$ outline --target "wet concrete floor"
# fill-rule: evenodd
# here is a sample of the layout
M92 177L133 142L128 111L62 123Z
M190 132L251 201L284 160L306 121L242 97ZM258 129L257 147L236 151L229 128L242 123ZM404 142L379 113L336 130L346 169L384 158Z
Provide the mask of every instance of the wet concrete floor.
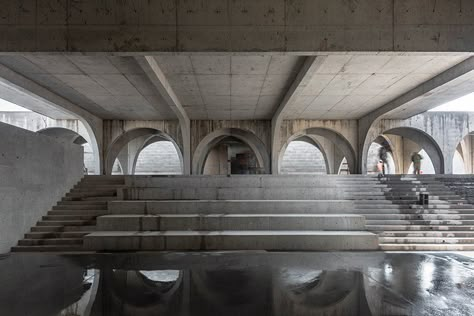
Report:
M60 256L51 254L14 254L0 259L0 315L17 316L45 316L198 315L305 315L444 315L474 315L474 257L466 253L416 253L348 252L285 253L251 252L216 252L212 253L163 253L105 254Z

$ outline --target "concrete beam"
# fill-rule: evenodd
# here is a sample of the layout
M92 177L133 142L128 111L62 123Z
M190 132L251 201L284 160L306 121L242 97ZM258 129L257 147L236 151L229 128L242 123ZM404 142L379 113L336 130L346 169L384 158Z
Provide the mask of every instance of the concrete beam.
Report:
M180 123L181 131L183 139L183 174L190 174L191 166L191 155L190 124L190 120L181 103L154 57L150 56L143 57L135 57L138 63L144 71L152 83L176 115Z
M366 0L351 1L317 0L289 1L285 0L237 1L174 1L166 0L144 1L57 1L47 6L37 0L26 3L13 1L4 4L2 17L0 51L14 52L157 52L234 51L238 52L263 51L293 52L332 51L474 51L474 13L472 1Z
M280 104L272 118L272 161L271 166L272 174L279 174L279 167L278 163L279 159L279 153L281 138L280 130L286 108L294 102L297 97L310 81L312 77L328 56L311 56L307 57L298 74L291 85Z
M102 171L102 166L103 156L102 147L103 123L102 119L55 93L45 88L33 81L13 71L0 63L0 89L7 89L22 95L31 102L23 103L21 105L36 111L38 105L43 108L49 108L58 110L60 112L64 112L67 116L76 117L84 124L90 136L91 144L90 144L94 151L96 163L95 170ZM9 101L15 102L14 98L9 100L10 93L1 97Z

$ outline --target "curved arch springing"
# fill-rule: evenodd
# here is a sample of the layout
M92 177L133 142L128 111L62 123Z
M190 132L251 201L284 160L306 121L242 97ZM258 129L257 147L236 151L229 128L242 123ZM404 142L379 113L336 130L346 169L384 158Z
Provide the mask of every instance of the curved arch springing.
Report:
M353 148L347 139L339 133L333 130L325 128L318 127L316 128L309 128L301 131L289 137L285 143L280 150L279 154L278 165L278 169L280 169L283 155L286 150L287 146L293 141L297 139L302 137L307 136L311 137L312 135L319 136L323 137L329 141L333 144L335 148L339 149L342 154L346 159L350 172L351 173L355 173L356 163L356 156L355 152ZM280 173L280 170L277 171Z
M213 132L204 137L199 144L194 152L192 167L193 174L202 174L207 155L212 148L225 138L230 137L234 137L248 145L254 153L260 166L264 169L265 173L270 173L270 158L265 145L256 135L249 131L236 128L223 128Z
M158 137L165 140L170 141L176 146L179 156L182 157L182 151L174 140L167 134L159 130L152 128L137 128L128 131L124 133L118 137L110 144L106 154L105 165L105 170L106 174L110 174L112 170L112 167L121 150L131 141L140 137L147 136L154 137ZM142 149L144 148L142 145Z

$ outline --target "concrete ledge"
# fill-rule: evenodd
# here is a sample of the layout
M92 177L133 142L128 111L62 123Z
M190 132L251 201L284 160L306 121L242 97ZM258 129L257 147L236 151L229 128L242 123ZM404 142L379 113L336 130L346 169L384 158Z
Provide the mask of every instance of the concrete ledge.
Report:
M208 215L190 214L188 215L115 215L101 216L97 218L97 225L98 231L162 231L185 230L214 231L229 230L227 231L238 230L320 230L324 231L337 230L347 230L351 231L364 230L365 220L364 216L350 215L323 215L301 214L216 214Z
M220 200L274 200L278 199L282 200L328 200L326 199L340 200L345 199L346 195L343 190L338 190L334 188L318 188L310 187L288 188L262 188L258 187L236 188L209 188L197 186L193 188L178 188L174 189L158 188L151 187L147 188L131 188L123 189L123 199L128 200Z
M265 250L284 251L295 250L328 251L355 250L378 250L378 239L376 235L368 232L347 232L341 231L331 232L309 231L252 231L188 232L179 231L157 232L129 232L118 231L114 232L98 232L87 235L84 239L84 250L103 251L127 251L152 250L156 251L173 250Z
M150 214L154 215L159 214L191 214L195 213L204 214L229 214L233 213L246 214L268 214L293 213L304 214L308 213L312 214L319 213L323 214L332 213L353 213L355 208L354 202L345 200L242 200L174 200L152 201L137 200L135 201L111 201L108 205L109 214Z
M125 184L129 187L144 187L181 188L185 187L198 188L208 188L212 187L217 188L237 188L260 187L320 187L324 188L331 187L337 187L342 184L351 184L357 181L359 185L363 184L377 184L377 178L373 176L361 175L352 175L348 176L334 175L260 175L245 175L219 176L194 175L192 176L125 176Z

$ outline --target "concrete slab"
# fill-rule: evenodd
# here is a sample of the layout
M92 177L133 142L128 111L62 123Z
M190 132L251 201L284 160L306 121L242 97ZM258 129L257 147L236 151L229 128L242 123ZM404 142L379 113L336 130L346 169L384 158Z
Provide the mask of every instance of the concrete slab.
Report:
M271 231L251 231L189 232L178 231L172 232L117 232L99 232L90 234L84 237L84 249L98 251L127 251L150 250L156 251L171 250L290 250L309 250L320 251L339 250L378 250L378 243L377 236L371 233L363 232L343 232L339 231L331 232L305 231L281 231L277 232Z

